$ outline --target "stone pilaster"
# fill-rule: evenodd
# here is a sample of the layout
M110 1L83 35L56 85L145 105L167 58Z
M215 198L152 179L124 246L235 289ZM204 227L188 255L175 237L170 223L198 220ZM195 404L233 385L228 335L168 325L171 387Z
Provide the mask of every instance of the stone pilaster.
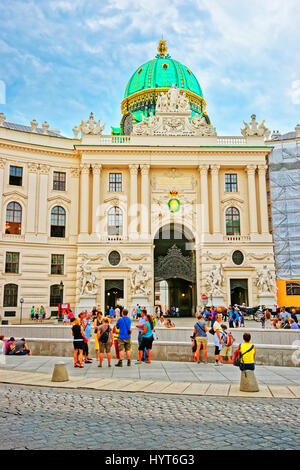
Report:
M129 165L130 171L130 199L129 214L130 218L129 231L129 238L138 238L138 209L137 188L138 184L137 180L138 172L138 165L136 164Z
M202 223L201 225L203 234L208 234L209 232L209 211L208 188L208 165L201 165L200 167L199 165L200 177L200 182L201 202L200 207L201 215L200 219Z
M269 233L268 212L267 194L266 189L266 169L267 169L266 165L260 165L259 167L258 165L259 187L259 198L260 202L261 232L264 233Z
M247 165L248 185L248 198L249 208L250 230L250 234L257 234L258 230L257 217L257 208L256 191L256 187L255 176L256 166L254 165L249 165L248 167Z
M80 184L80 234L88 234L89 214L89 182L90 164L80 164L81 173Z
M149 211L151 214L150 197L150 184L149 173L150 165L144 163L141 167L141 234L144 238L149 236Z
M92 165L93 177L93 188L92 211L92 233L95 234L97 233L100 234L100 203L101 181L101 173L102 165L100 164L94 164Z
M220 165L212 165L211 167L212 183L212 203L213 225L213 233L220 233L220 210L219 189L219 173Z

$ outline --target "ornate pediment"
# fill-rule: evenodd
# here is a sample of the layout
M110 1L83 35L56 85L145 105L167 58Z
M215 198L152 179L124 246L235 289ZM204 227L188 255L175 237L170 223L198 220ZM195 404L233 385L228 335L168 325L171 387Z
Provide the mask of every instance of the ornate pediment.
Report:
M133 135L168 136L215 136L216 132L211 124L208 124L204 116L200 116L196 115L191 118L192 111L185 93L181 93L174 83L171 88L165 93L161 93L158 97L156 105L155 116L151 112L149 117L142 116L142 121L134 125L132 132Z

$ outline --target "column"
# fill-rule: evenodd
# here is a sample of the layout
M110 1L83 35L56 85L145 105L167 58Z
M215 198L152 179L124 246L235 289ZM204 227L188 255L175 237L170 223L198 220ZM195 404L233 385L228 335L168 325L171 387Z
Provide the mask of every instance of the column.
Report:
M71 179L71 185L70 189L71 195L71 199L72 203L70 207L70 220L73 222L69 225L70 229L70 234L77 236L78 234L79 211L79 180L80 172L79 168L72 168L70 173Z
M267 194L266 187L266 165L260 165L259 167L258 165L259 185L259 193L260 205L261 227L261 232L264 233L269 233L268 210Z
M3 201L3 194L4 176L4 171L6 160L2 158L0 160L0 219L1 219L1 213L3 218L4 216L5 218L5 208L2 207ZM1 224L0 222L0 234L2 231L2 227L4 222L3 220L0 220Z
M35 163L30 163L28 166L28 197L27 212L27 216L26 233L35 233L36 221L36 203L37 185L37 181L38 165Z
M201 200L201 204L200 208L201 212L202 230L202 233L207 234L209 233L209 222L208 189L208 165L201 165L200 167L199 165L200 175L200 182Z
M257 234L258 230L257 219L257 212L256 189L255 174L256 166L254 165L249 165L248 167L247 165L248 183L248 200L249 206L250 228L250 234Z
M149 173L150 165L146 164L141 165L141 232L142 236L147 237L149 234L149 219L150 199L149 194L150 196L150 186Z
M138 226L138 212L137 185L138 165L136 164L129 165L130 171L130 199L129 214L130 218L129 233L130 238L137 238L138 236L137 230Z
M220 214L219 193L219 173L220 165L212 165L211 167L212 181L212 203L213 225L213 233L220 233Z
M96 235L96 233L100 235L100 198L101 180L101 171L102 165L100 164L94 164L92 165L93 177L93 188L92 211L92 233Z
M89 212L89 180L90 164L80 164L81 171L80 186L80 233L88 234Z
M39 202L38 225L38 234L47 234L47 226L48 210L47 206L48 184L48 178L50 167L46 165L40 165L39 172Z

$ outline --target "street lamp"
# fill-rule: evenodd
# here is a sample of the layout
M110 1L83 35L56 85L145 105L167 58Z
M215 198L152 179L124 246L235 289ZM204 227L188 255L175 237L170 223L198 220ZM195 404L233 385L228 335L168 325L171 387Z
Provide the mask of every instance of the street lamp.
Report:
M60 300L60 304L59 319L57 320L62 321L62 309L63 297L63 293L64 285L62 280L61 279L59 286Z
M22 297L20 300L21 307L20 316L20 325L22 322L22 306L24 302L24 300Z

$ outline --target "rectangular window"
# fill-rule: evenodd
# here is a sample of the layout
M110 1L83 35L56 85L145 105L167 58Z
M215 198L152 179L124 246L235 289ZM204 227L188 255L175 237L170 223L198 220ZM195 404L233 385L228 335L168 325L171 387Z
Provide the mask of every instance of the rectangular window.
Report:
M8 273L19 273L19 253L13 252L7 252L6 255L5 272Z
M63 275L64 273L64 255L60 254L52 254L51 257L51 274Z
M300 294L300 283L296 282L287 282L286 285L286 295L294 295L299 296Z
M109 191L112 192L121 192L122 190L122 173L110 173L109 176Z
M9 180L9 184L12 185L18 186L22 186L22 180L23 168L21 167L14 166L10 166Z
M237 192L237 174L225 174L225 192Z
M58 172L54 171L53 176L53 190L65 191L66 189L66 173L64 172Z

